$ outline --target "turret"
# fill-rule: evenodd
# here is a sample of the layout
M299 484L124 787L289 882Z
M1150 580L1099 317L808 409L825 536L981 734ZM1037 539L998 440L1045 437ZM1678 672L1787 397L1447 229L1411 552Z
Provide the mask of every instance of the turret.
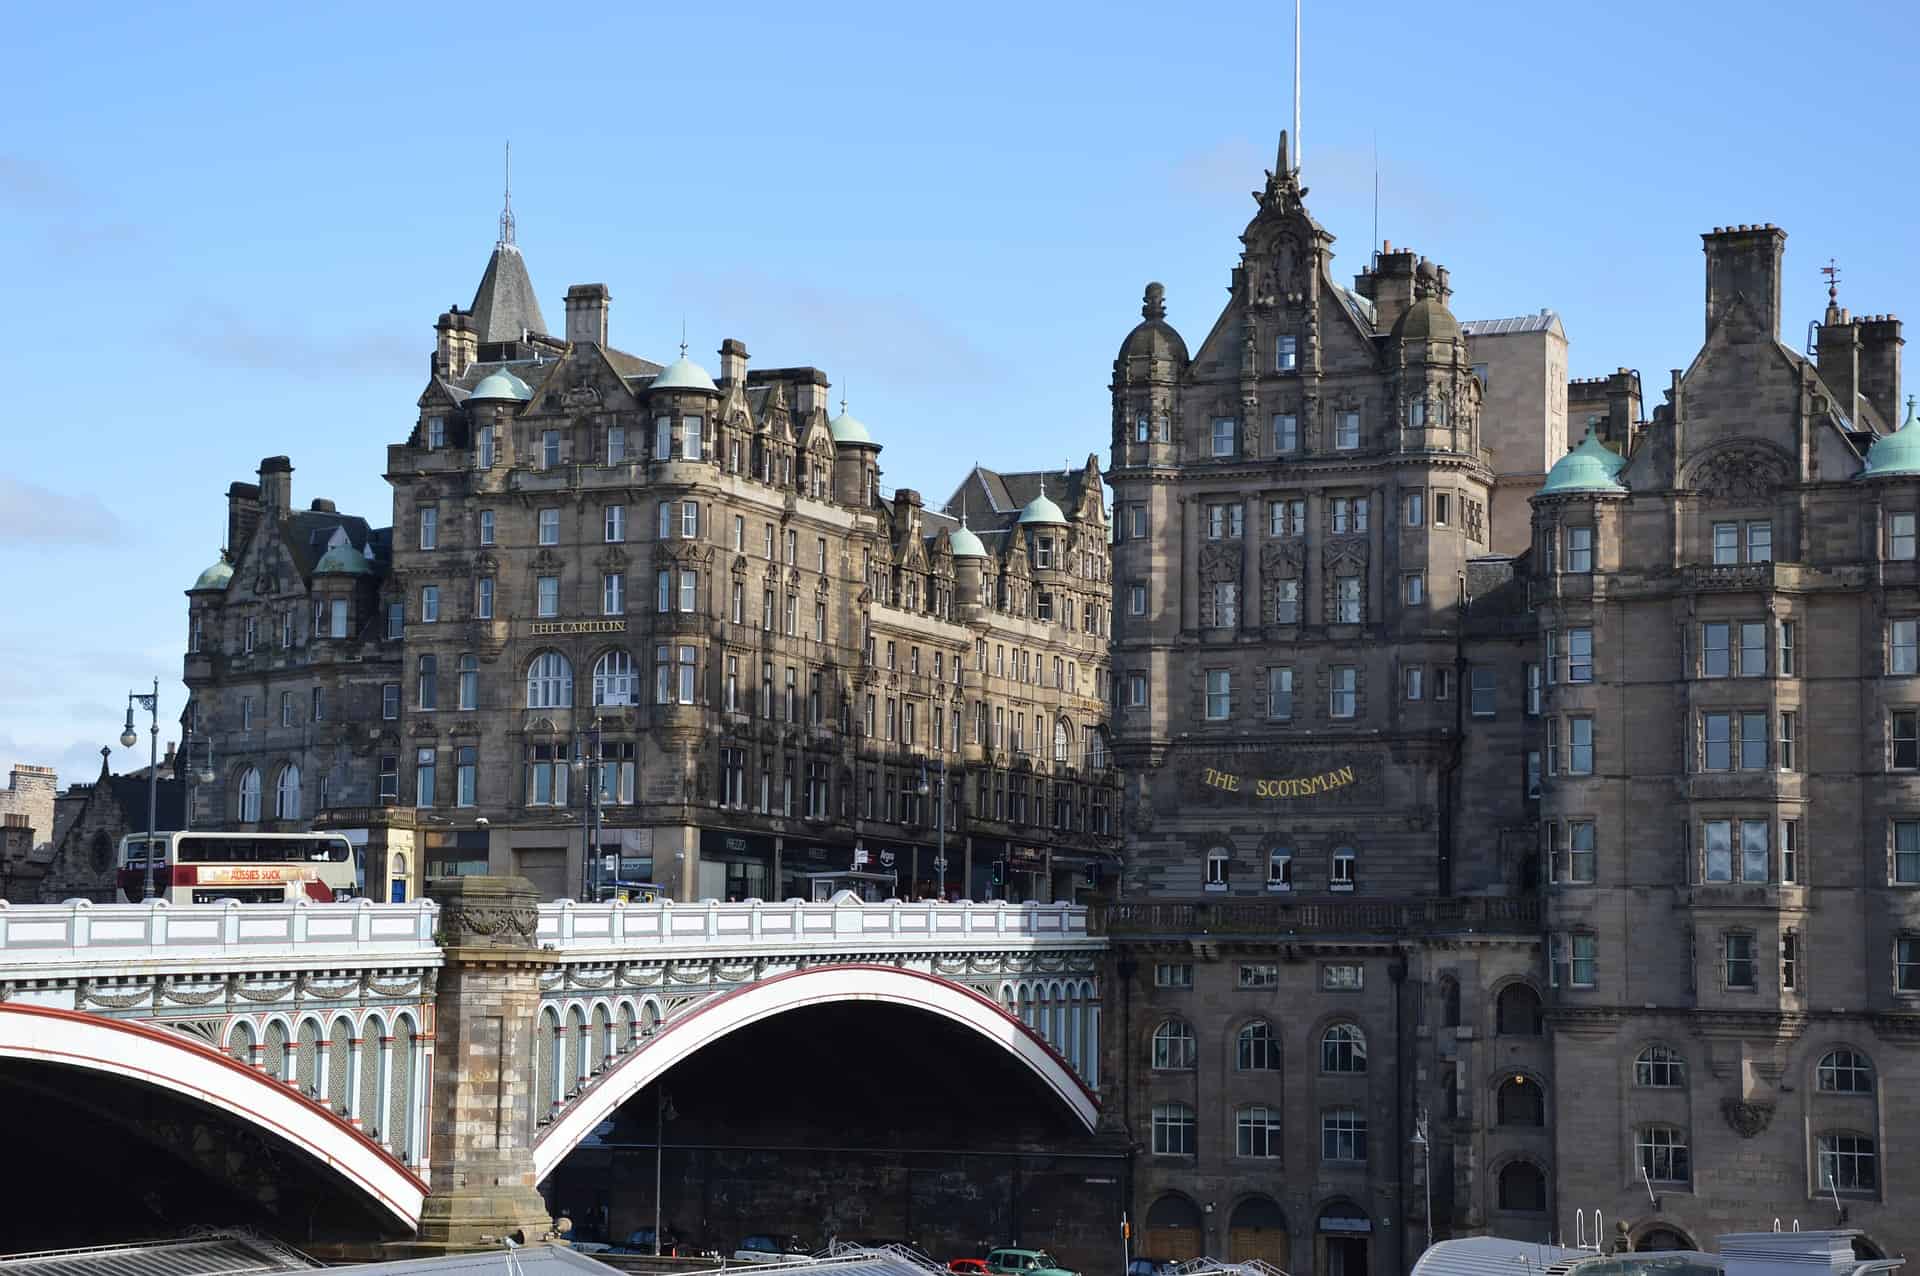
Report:
M1179 333L1166 321L1165 289L1158 281L1146 284L1141 310L1142 321L1131 330L1115 358L1112 388L1115 416L1113 451L1115 466L1171 462L1174 452L1175 390L1189 363L1188 349Z

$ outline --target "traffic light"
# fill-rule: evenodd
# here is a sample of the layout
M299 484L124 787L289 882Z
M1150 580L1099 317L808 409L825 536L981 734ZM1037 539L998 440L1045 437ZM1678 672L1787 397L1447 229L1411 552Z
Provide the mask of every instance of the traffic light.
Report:
M1102 877L1102 866L1099 862L1095 861L1084 865L1084 884L1090 888L1097 888L1101 885Z
M997 859L992 861L991 874L991 881L994 886L1004 886L1006 882L1006 860Z

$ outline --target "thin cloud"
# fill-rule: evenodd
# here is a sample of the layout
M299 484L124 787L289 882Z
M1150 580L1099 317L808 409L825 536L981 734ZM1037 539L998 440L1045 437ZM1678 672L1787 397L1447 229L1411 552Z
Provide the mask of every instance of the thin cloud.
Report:
M129 526L97 497L90 494L73 495L14 478L0 477L0 540L21 541L44 546L112 546L127 542Z
M372 375L400 374L418 366L418 344L397 336L365 333L338 340L326 340L280 328L269 330L230 308L204 301L188 310L173 327L173 342L185 352L219 366L321 379L343 372Z
M143 236L140 227L125 219L101 218L103 201L66 177L58 170L24 155L0 153L0 208L12 209L38 228L44 250L56 258L69 261L102 257L137 244Z

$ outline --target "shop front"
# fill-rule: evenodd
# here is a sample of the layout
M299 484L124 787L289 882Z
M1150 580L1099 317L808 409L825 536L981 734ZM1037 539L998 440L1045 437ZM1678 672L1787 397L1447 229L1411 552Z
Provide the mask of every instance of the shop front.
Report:
M765 835L703 828L700 837L695 899L737 902L752 899L769 900L780 898L772 890L778 880L779 852L778 839Z

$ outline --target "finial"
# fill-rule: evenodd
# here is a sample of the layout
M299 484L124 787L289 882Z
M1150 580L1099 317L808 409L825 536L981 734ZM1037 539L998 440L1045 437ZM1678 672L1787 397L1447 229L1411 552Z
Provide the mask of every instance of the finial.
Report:
M1840 269L1837 264L1837 259L1830 257L1828 264L1820 268L1820 272L1828 278L1828 285L1829 303L1830 307L1837 305L1837 286L1840 275Z
M1164 286L1158 282L1149 282L1145 288L1141 313L1145 319L1153 321L1163 320L1166 312L1164 297L1165 293Z
M514 245L516 224L511 207L511 145L510 140L505 143L505 183L503 207L499 222L499 243L503 245Z
M686 334L686 320L683 313L682 324L682 334L679 346L680 356L684 359L687 353L688 345Z
M1293 146L1292 167L1290 171L1297 174L1300 168L1301 94L1301 0L1295 0L1294 9L1294 91L1292 140Z
M1920 423L1916 416L1916 397L1910 393L1906 401L1906 413L1905 418L1900 428L1904 429L1915 426Z

